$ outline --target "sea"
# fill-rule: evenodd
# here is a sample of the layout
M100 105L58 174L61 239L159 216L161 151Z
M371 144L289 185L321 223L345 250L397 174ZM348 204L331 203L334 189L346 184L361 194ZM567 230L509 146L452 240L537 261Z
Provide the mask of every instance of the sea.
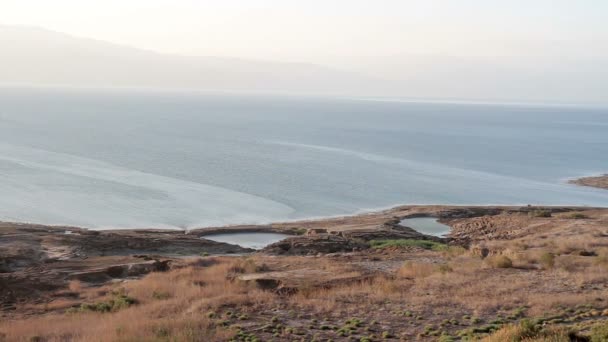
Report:
M184 91L3 87L0 91L0 221L80 226L97 229L122 228L164 228L185 229L234 224L254 224L355 214L404 204L503 205L559 205L608 206L608 191L568 184L568 179L608 172L608 108L570 105L426 102L409 100Z

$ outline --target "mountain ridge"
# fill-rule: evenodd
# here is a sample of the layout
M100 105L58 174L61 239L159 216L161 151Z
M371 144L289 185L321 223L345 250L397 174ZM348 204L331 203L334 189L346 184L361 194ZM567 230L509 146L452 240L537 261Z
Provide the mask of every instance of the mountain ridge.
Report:
M110 86L133 87L190 88L209 90L254 90L333 93L338 94L368 94L372 88L368 86L373 83L377 86L380 80L350 72L308 63L278 62L230 57L204 56L183 56L136 48L95 39L84 38L49 30L33 27L0 26L0 42L3 52L0 56L0 81L4 83L77 86Z

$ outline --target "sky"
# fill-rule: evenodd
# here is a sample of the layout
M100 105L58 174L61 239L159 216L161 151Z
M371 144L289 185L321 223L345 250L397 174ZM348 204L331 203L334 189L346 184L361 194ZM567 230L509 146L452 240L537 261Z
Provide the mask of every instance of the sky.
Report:
M391 93L414 97L520 99L533 99L582 102L608 102L604 94L608 83L608 1L604 0L224 0L52 0L0 0L0 25L35 27L157 52L179 55L224 57L283 62L310 63L397 83L390 83Z
M357 63L368 58L407 55L494 56L513 56L541 54L545 51L577 49L576 54L593 57L608 50L608 0L374 0L213 0L103 0L0 0L0 24L36 26L84 37L89 37L156 51L190 55L221 56L328 64Z

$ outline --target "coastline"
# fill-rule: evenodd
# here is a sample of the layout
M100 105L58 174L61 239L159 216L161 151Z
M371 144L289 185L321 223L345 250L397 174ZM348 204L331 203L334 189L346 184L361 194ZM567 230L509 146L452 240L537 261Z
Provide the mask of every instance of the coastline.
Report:
M184 228L164 225L156 226L135 226L115 227L111 226L101 227L90 227L72 224L4 220L0 220L0 225L29 226L43 227L53 229L79 229L99 232L126 231L149 231L181 233L187 234L193 232L206 235L220 234L226 232L235 232L242 229L243 233L249 231L272 232L278 227L301 224L305 225L343 220L349 220L369 216L385 216L391 213L399 213L405 210L425 210L430 207L436 210L440 208L486 208L490 207L501 208L508 208L531 207L597 209L608 208L608 203L604 206L594 206L574 204L561 204L521 203L501 204L491 203L477 204L461 203L457 204L433 203L399 204L357 210L351 213L314 216L289 219L280 219L265 221L258 223L254 222L188 227ZM575 181L583 178L572 178L565 180L569 183L580 186L584 186L575 182ZM598 186L586 186L604 190Z
M89 231L99 233L125 232L166 233L179 235L186 234L193 234L201 236L230 233L255 232L273 232L294 235L299 234L296 227L309 228L316 228L320 226L326 226L333 229L346 226L350 229L363 229L370 228L384 221L397 217L406 218L421 215L441 219L441 212L446 210L469 209L481 209L494 208L504 210L515 210L523 208L540 208L578 210L608 209L608 206L560 205L520 204L512 204L508 205L494 204L473 205L465 204L401 204L384 208L361 210L352 214L321 216L289 220L281 220L265 223L257 223L234 224L200 227L185 229L165 227L127 227L105 228L92 228L74 225L62 224L49 224L33 222L9 221L0 221L0 227L18 227L39 229Z
M608 190L608 174L601 174L597 175L593 175L568 180L568 183L577 185L582 186L603 189Z

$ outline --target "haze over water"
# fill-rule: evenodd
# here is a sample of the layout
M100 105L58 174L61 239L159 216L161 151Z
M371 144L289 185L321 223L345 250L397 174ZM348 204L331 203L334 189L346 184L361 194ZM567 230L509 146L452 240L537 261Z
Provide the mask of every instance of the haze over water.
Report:
M173 92L0 88L0 220L75 225L96 228L123 227L166 227L183 228L242 223L257 223L353 213L400 204L538 204L608 206L608 191L565 184L566 178L608 171L608 109L584 107L427 103L327 98Z

